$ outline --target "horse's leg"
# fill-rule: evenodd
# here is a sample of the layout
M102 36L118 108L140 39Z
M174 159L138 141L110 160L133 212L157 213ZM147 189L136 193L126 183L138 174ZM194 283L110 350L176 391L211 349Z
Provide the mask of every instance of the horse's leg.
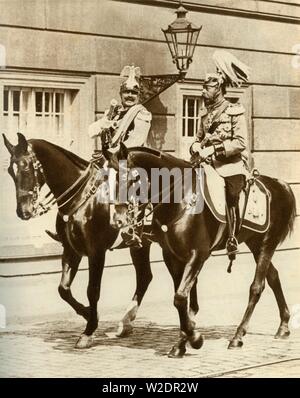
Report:
M185 344L187 340L193 348L198 349L203 345L203 338L200 332L195 332L195 322L190 318L188 301L191 290L195 284L197 276L209 254L208 252L200 254L199 250L192 250L191 258L184 268L183 274L174 297L174 304L178 311L180 321L181 337L178 343L174 345L169 353L169 357L182 357L185 352Z
M93 334L97 328L98 324L97 304L100 296L100 288L104 265L105 259L105 250L100 250L89 257L89 280L88 284L87 293L88 298L90 307L89 318L84 333L80 337L75 346L77 348L87 348L91 347L93 338Z
M199 310L198 300L197 293L197 277L196 279L190 293L189 313L189 316L191 320L195 323L194 319Z
M169 251L164 249L163 252L163 256L164 260L169 272L172 277L174 286L174 287L175 294L179 286L183 273L183 264L181 263L175 258L172 255ZM181 334L180 333L180 338L176 345L171 349L175 352L176 350L177 355L172 355L175 357L181 357L185 354L186 350L186 344L187 340L185 335Z
M264 289L265 285L265 281L273 254L274 254L275 249L267 248L267 244L263 243L267 240L265 236L262 243L258 242L253 244L248 242L246 242L250 248L253 253L255 258L257 258L256 270L253 282L250 287L250 291L248 305L242 321L238 327L234 337L230 342L228 347L229 349L233 348L242 347L243 343L242 338L247 332L249 322L255 307ZM256 249L251 249L252 246Z
M281 284L277 270L272 263L270 263L267 275L267 280L269 285L273 291L279 308L281 322L278 330L275 336L276 339L283 338L287 338L290 334L288 324L290 317L290 313L286 303L284 295L282 289Z
M126 312L119 324L118 330L116 334L117 337L123 337L127 336L131 333L133 328L132 323L135 320L138 309L141 303L145 293L152 279L152 275L149 256L150 250L150 244L139 249L135 248L131 248L130 251L136 273L136 289L133 297L127 308Z
M89 307L86 307L82 304L77 301L72 295L71 289L71 285L77 273L79 264L82 257L77 254L70 248L65 248L62 257L62 274L60 283L58 289L60 295L62 299L66 301L76 312L78 314L82 316L87 320L89 313Z

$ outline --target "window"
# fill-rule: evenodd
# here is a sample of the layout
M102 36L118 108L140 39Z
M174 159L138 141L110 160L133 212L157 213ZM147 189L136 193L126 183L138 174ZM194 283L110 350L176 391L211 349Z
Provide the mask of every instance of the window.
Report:
M68 128L70 108L72 100L72 91L70 90L44 88L12 87L5 86L3 92L3 128L9 135L14 134L19 131L32 137L39 138L44 138L55 142L60 141L67 132Z
M191 96L183 95L182 114L182 137L196 137L199 125L200 115L200 110L203 105L202 97L198 96ZM233 97L229 95L225 95L227 100L233 103L237 103L240 97Z
M199 113L202 103L201 97L191 96L183 96L183 103L182 107L183 111L182 118L182 137L195 137L198 130L199 120Z

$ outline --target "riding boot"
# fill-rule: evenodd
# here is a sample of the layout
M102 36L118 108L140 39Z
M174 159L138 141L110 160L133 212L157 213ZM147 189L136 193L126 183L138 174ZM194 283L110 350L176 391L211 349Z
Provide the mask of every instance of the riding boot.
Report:
M122 230L121 235L124 241L127 246L131 247L142 248L142 241L141 236L142 238L143 229L142 225L143 224L139 225L144 216L144 211L139 210L139 204L132 200L132 203L128 204L127 216L127 220L129 225Z
M229 231L229 235L228 239L226 243L227 255L228 255L230 260L234 260L236 258L236 254L238 251L238 242L236 236L236 230L238 223L237 224L238 219L236 209L235 207L230 207L228 210L227 214Z

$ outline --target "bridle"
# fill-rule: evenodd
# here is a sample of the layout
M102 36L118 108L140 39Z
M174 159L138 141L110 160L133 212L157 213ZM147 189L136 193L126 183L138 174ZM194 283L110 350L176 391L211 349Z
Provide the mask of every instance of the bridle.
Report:
M30 144L28 146L29 159L32 165L34 182L32 190L28 191L18 187L18 197L32 196L33 212L32 210L31 219L44 214L51 210L56 203L59 209L61 209L74 199L88 181L90 177L91 168L94 162L90 162L83 174L68 188L56 199L50 190L43 198L40 198L41 189L43 184L40 184L41 177L45 183L46 179L41 162L38 160ZM76 211L78 207L79 207L88 199L89 195L86 195L84 199L72 212ZM12 176L15 181L16 179L12 170L12 166L9 167L9 172ZM90 189L94 194L95 190L94 184ZM62 214L64 221L66 216L68 219L68 215ZM72 191L73 193L69 196ZM29 171L29 169L24 171Z
M51 206L50 205L52 198L48 199L50 195L50 191L43 200L39 200L41 188L43 184L40 184L41 176L45 181L42 165L36 156L30 144L28 145L29 161L33 168L33 176L34 182L32 190L26 190L18 187L18 198L31 197L31 201L33 208L31 218L41 215L45 213L50 210ZM9 173L13 178L16 183L16 177L13 171L12 163L8 170ZM30 172L29 166L22 172Z

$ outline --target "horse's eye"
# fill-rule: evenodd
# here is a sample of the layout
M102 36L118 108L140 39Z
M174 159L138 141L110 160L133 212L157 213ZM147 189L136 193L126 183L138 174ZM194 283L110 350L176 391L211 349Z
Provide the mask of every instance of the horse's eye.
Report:
M19 163L20 169L21 167L23 171L28 171L29 169L29 165L27 161L25 160L21 160Z

